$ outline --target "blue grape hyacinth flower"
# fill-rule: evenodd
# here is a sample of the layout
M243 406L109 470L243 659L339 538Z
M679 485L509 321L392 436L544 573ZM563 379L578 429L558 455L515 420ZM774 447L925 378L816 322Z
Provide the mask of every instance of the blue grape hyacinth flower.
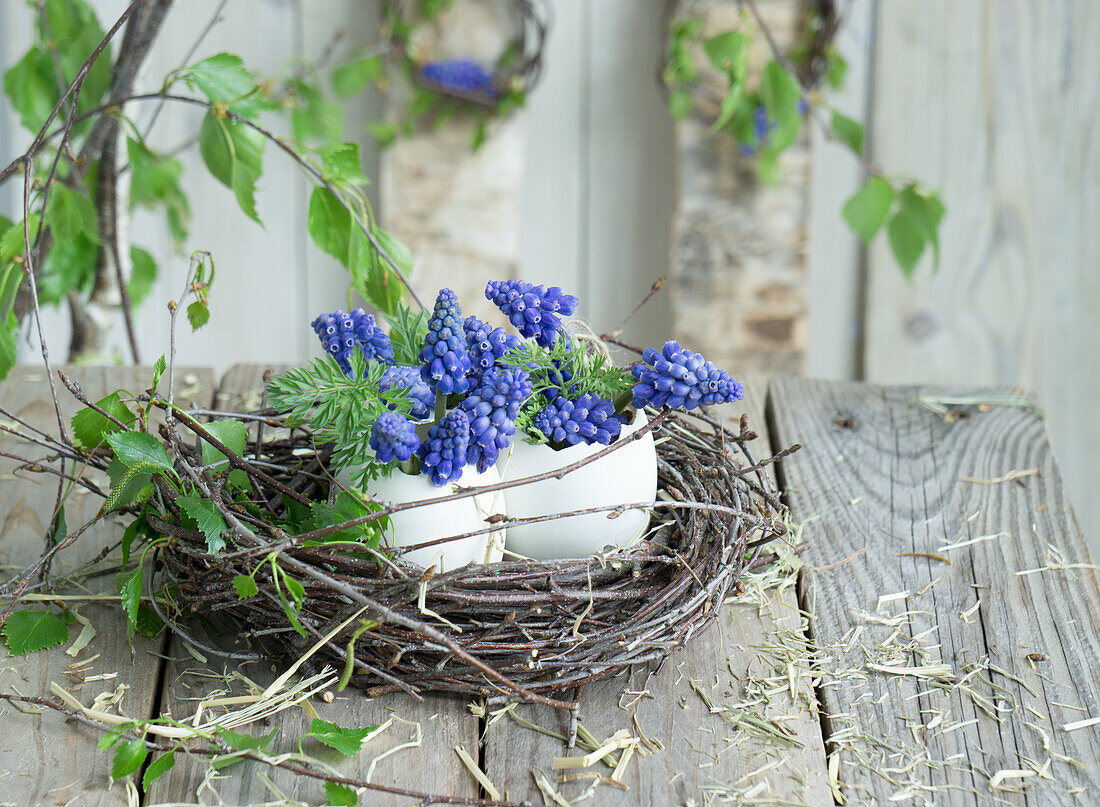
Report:
M572 400L559 396L550 404L538 412L532 422L552 442L568 445L575 445L579 443L609 445L619 438L623 421L616 415L613 400L600 398L593 394L586 394Z
M523 336L533 338L543 347L552 347L561 334L568 336L558 315L572 315L579 303L578 297L564 293L560 287L547 287L514 280L491 281L486 285L485 296L496 305Z
M387 463L396 460L403 462L409 460L419 447L420 441L416 434L414 423L396 412L386 412L377 418L371 429L369 444L379 462Z
M444 418L430 428L428 435L419 448L419 454L421 461L421 473L429 475L433 485L441 486L459 479L466 463L470 435L469 418L463 410L457 408L447 413Z
M421 377L437 394L465 393L471 387L467 375L471 368L471 360L468 352L467 341L460 308L455 294L451 289L443 288L438 295L425 339L425 345L418 357L424 363L421 369Z
M372 315L359 308L349 313L339 310L316 317L311 324L326 352L334 357L346 375L351 373L350 358L354 349L358 347L366 360L376 360L392 364L395 358L393 348L387 333L376 325Z
M643 354L644 364L635 365L631 371L637 382L633 388L633 406L640 407L647 405L658 407L666 405L676 409L691 410L700 405L715 405L743 399L744 386L699 354L683 348L676 341L668 341L660 352L653 348L647 348Z
M467 464L476 466L478 472L484 472L498 460L500 450L506 448L516 431L515 421L522 405L532 394L533 386L529 373L524 370L492 367L485 372L479 386L466 397L461 406L469 417L470 441L467 451Z
M420 367L394 365L385 371L379 383L380 390L408 388L407 398L411 405L410 416L415 420L423 420L430 417L434 403L434 394L429 386L421 377Z
M481 95L492 98L496 96L495 80L493 74L480 63L471 58L456 58L426 63L420 70L423 78L445 90L472 95Z
M471 361L471 369L468 375L472 388L476 388L486 371L495 365L498 359L519 347L520 339L499 326L495 328L473 316L468 316L464 323L468 351Z

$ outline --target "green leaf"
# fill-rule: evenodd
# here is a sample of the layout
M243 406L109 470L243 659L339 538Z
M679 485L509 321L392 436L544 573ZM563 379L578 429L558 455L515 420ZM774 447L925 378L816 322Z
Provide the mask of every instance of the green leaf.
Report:
M180 183L183 167L180 161L154 152L135 140L128 139L127 146L132 178L130 195L132 203L152 209L163 206L173 238L179 243L186 238L190 217L189 203Z
M83 232L67 240L55 240L42 265L42 275L39 280L39 296L41 302L56 305L66 298L70 291L90 291L94 282L96 265L100 247Z
M363 503L358 498L346 491L339 491L332 505L322 501L316 501L311 505L309 517L305 526L305 530L312 531L361 518L380 508L376 505ZM377 522L368 522L361 525L345 528L315 541L306 542L306 545L319 545L332 542L362 542L377 548L380 541L380 530Z
M250 72L244 67L242 59L236 55L222 52L199 62L189 67L189 81L213 103L228 104L230 110L245 117L251 117L268 105L260 92Z
M798 84L782 65L775 61L766 63L761 73L760 94L769 118L778 125L772 133L768 150L777 153L782 151L795 141L802 124L802 117L798 111L798 102L801 96Z
M17 337L19 329L18 322L13 314L9 313L0 324L0 380L5 379L17 362Z
M329 807L358 807L358 796L355 790L348 786L330 781L326 781L325 786L325 791Z
M345 267L349 267L348 258L349 235L352 224L350 212L335 194L323 186L316 186L311 194L307 220L307 227L314 242L320 249L340 261Z
M366 129L369 134L376 139L380 147L384 148L390 145L396 140L398 133L396 125L390 122L382 121L375 121L367 124Z
M25 254L25 230L23 220L10 225L0 238L0 265L11 262L17 257ZM35 213L29 217L27 229L32 235L36 232L39 222L39 215Z
M858 122L833 109L832 116L832 132L836 139L845 145L858 156L862 156L864 143L864 127Z
M899 208L894 214L888 225L888 239L893 254L903 273L907 278L911 278L914 270L925 247L927 239L922 223L904 208Z
M69 241L82 234L86 235L92 242L98 242L97 214L90 196L73 190L59 182L55 182L50 188L46 214L47 222L53 231L55 239L60 242Z
M4 74L4 90L24 127L35 133L41 128L60 96L49 52L44 48L36 45L27 51L23 58Z
M679 121L686 120L690 115L694 106L694 100L690 91L677 89L669 91L668 100L668 104L669 112L673 119Z
M68 639L68 628L64 620L58 615L48 611L29 609L22 609L11 614L2 628L9 654L15 656L48 648L64 642Z
M382 60L380 55L375 55L354 60L338 67L334 70L332 78L333 88L337 95L345 98L359 93L366 87L367 83L377 80L382 74Z
M108 435L119 431L121 427L110 419L94 409L86 408L77 412L71 420L74 437L79 444L88 449L94 449L100 446ZM96 402L96 405L123 423L129 425L137 418L121 400L119 392L114 392Z
M247 442L247 428L242 421L227 419L204 424L204 428L236 455L240 456L244 453ZM201 444L202 465L209 465L226 460L226 455L204 440Z
M209 500L197 495L182 496L177 499L177 505L192 518L196 521L198 528L206 538L208 551L212 556L218 553L225 547L226 542L222 534L228 527L224 519L214 503Z
M730 30L704 40L704 51L714 67L718 70L727 73L732 73L740 70L747 57L747 52L749 41L748 37L740 31Z
M291 90L291 122L294 139L302 142L313 139L329 143L339 140L343 134L344 126L343 112L340 106L325 99L320 89L302 81L294 80L287 83Z
M208 323L210 316L209 307L200 299L196 299L189 304L186 310L186 315L193 332L197 331L203 327Z
M232 582L240 600L244 600L257 595L259 591L257 584L252 576L242 574L234 577Z
M173 750L163 754L152 761L146 769L142 779L142 787L146 790L158 779L173 768L175 764L175 752Z
M130 256L131 254L132 274L127 289L131 304L135 309L145 299L155 283L157 276L157 267L153 257L148 251L131 245Z
M848 225L865 244L869 243L884 223L894 199L894 190L890 183L883 178L871 176L861 189L854 194L844 205L842 215Z
M142 739L134 739L121 742L116 746L111 768L111 781L117 781L139 770L146 758L148 753L147 747Z
M255 185L262 172L262 162L265 140L261 133L244 123L208 114L201 123L199 140L200 152L207 167L213 176L233 191L242 210L251 218L261 224L255 205Z
M899 194L899 205L912 219L920 229L926 240L932 243L934 252L934 268L938 268L939 260L939 251L938 228L945 212L945 208L936 192L922 188L915 183L910 183Z
M825 81L830 88L835 90L840 89L843 84L848 68L848 62L839 51L832 47L826 52L827 64Z
M405 287L401 280L360 231L362 249L367 250L367 254L373 257L366 284L366 299L374 306L387 315L394 314L404 297ZM377 242L406 278L413 273L413 258L410 248L376 225L372 225L372 232ZM353 246L357 241L353 237Z
M347 757L352 757L360 752L363 742L379 727L373 726L362 728L345 728L319 718L312 719L309 735Z
M225 744L234 750L239 751L266 750L280 730L277 727L265 735L256 736L235 732L217 725L215 729Z
M115 586L121 597L121 603L127 616L128 621L132 626L136 623L142 590L143 578L142 570L140 564L137 568L117 574L115 580Z
M358 145L354 143L340 143L328 146L319 150L322 160L322 174L325 180L334 183L350 183L358 185L368 184L368 180L362 172L360 154Z
M152 378L151 389L156 390L163 375L166 370L167 366L165 354L162 354L155 362L153 366L153 374Z
M45 0L45 15L39 15L36 19L40 40L54 49L65 84L71 83L87 58L95 49L104 37L105 33L89 3L79 0ZM83 84L77 106L78 113L86 113L100 104L110 84L112 64L111 49L108 45L96 60L88 72Z
M144 463L166 472L172 472L173 468L172 463L163 445L156 440L153 436L142 432L124 432L105 435L107 441L110 445L116 458L125 466L130 467L140 463Z
M353 284L358 292L372 305L386 314L394 313L403 296L403 287L400 281L390 270L365 233L356 224L349 235L349 267ZM380 231L376 227L375 232L377 238Z
M148 638L153 638L158 635L165 629L166 625L160 617L152 607L148 605L140 605L138 609L134 625L137 632Z

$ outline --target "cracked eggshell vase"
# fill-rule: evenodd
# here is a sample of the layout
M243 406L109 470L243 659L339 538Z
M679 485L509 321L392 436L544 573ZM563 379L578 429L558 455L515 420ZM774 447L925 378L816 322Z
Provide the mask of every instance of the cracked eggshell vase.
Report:
M561 479L551 479L504 489L508 518L524 518L595 507L655 500L657 487L656 451L652 431L590 464L565 474ZM645 532L649 522L649 511L634 509L612 518L603 512L508 527L506 549L511 553L540 560L589 556L609 545L623 547ZM606 446L580 444L557 451L546 445L532 445L516 438L499 464L502 477L508 481L559 469L603 450ZM645 414L638 410L632 423L623 427L620 439L625 439L648 423Z
M384 545L402 547L483 529L487 526L485 519L492 514L505 514L505 501L500 490L434 505L427 505L399 512L390 516L390 526L384 533ZM409 475L395 469L389 476L369 482L365 490L373 499L393 504L443 497L455 492L456 487L477 487L498 483L500 478L495 466L480 474L472 467L466 467L458 482L438 487L434 486L427 475ZM435 565L438 572L450 571L472 563L491 563L501 560L505 539L504 529L485 534L456 540L416 550L403 556L407 560L427 568Z

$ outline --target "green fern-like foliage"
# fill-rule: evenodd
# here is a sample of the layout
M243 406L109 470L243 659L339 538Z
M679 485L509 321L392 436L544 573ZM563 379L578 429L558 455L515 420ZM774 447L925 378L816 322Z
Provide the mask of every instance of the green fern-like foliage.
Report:
M408 306L401 304L393 316L384 317L390 326L390 337L397 365L414 366L420 363L419 354L425 342L428 326L429 311L425 309L414 314Z
M546 442L546 438L532 423L538 412L558 395L573 399L586 394L592 394L615 401L617 410L627 403L634 381L629 371L614 366L605 355L587 347L583 341L574 339L570 342L559 341L549 348L530 342L523 342L520 347L499 359L499 363L514 368L522 368L532 375L533 393L524 404L516 420L517 431L526 434L529 442L537 443Z
M351 375L345 375L335 360L327 355L312 362L309 366L291 369L271 382L268 388L269 399L273 407L288 412L290 425L306 425L314 432L318 443L333 443L332 465L336 471L348 471L356 483L361 485L390 471L393 465L376 462L369 446L370 429L377 417L387 411L395 410L407 416L411 407L404 389L380 390L379 382L388 365L366 360L357 349L350 358Z

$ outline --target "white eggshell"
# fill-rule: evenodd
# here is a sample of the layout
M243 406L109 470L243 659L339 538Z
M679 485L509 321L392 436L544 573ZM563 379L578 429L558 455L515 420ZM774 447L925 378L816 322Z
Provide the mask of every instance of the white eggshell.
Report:
M504 489L506 507L509 518L525 518L610 505L654 501L657 488L656 451L651 431L640 438L562 477ZM595 553L609 545L618 547L626 545L645 530L649 521L649 511L635 508L609 519L607 511L508 527L506 548L511 553L535 559L582 557ZM560 469L603 450L606 446L581 444L557 451L546 445L531 445L517 438L499 465L502 477L508 481ZM643 412L638 412L632 424L622 429L622 440L648 423Z
M485 520L489 515L505 513L505 502L501 491L493 491L449 502L412 508L390 515L390 525L383 535L387 546L402 547L480 530L488 526ZM436 487L426 475L409 475L396 470L387 477L370 482L365 491L376 500L393 504L440 498L454 493L457 487L475 487L495 484L501 480L495 467L482 474L468 466L457 483ZM471 563L495 562L501 560L505 539L504 529L489 533L447 542L413 551L402 557L427 568L435 565L438 572L449 571Z

